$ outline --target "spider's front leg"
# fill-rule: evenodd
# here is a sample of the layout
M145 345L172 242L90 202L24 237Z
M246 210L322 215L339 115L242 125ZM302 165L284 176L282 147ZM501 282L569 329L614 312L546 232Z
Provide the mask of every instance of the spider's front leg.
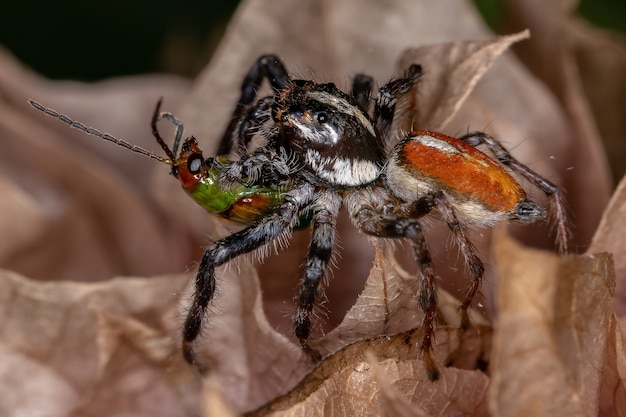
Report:
M558 251L563 255L569 254L569 245L571 238L571 232L569 225L565 201L562 191L553 183L549 181L514 158L506 148L499 142L489 135L483 132L471 132L459 138L459 139L475 147L484 145L489 149L501 164L508 167L515 172L519 174L542 191L550 198L554 212L554 217L556 224Z
M422 75L422 66L413 63L405 72L403 77L390 81L379 89L377 98L374 107L373 120L380 134L380 138L386 138L392 126L397 103L399 97L409 92L417 83Z
M261 132L266 138L271 140L274 136L271 131L271 127L265 131L262 130L267 122L271 120L271 107L274 101L274 96L268 96L258 100L256 104L248 109L245 115L241 119L237 126L236 136L238 139L237 153L240 155L246 155L249 151L249 147L254 137ZM277 147L272 143L268 143L268 147L273 148Z
M349 209L354 224L364 233L368 235L383 238L403 238L409 240L413 249L413 254L418 266L420 280L419 303L424 313L423 326L423 336L421 348L426 369L429 379L433 381L439 379L439 371L435 362L433 352L433 343L437 303L437 291L433 264L429 248L420 223L418 219L428 214L435 206L440 193L433 195L427 195L411 203L403 203L386 193L377 194L378 189L367 189L362 192L355 194L349 203ZM374 205L369 202L373 197L376 201Z
M330 191L322 192L316 197L312 219L312 236L308 254L305 262L304 275L301 282L297 301L298 305L294 323L295 334L304 350L317 360L321 357L318 352L310 348L308 341L311 328L311 315L320 291L320 283L324 276L331 257L335 236L337 217L342 204L342 199L337 193Z
M206 250L201 260L195 280L195 290L192 303L186 317L183 333L182 348L185 359L203 372L207 369L198 362L192 344L199 334L208 304L213 298L215 290L215 269L236 257L242 254L248 253L278 238L284 234L291 231L297 222L300 211L309 205L313 199L315 190L313 186L307 183L303 183L293 188L286 194L284 202L269 214L261 218L250 226L216 242Z
M248 116L252 105L257 96L257 92L266 77L274 91L280 91L289 84L291 80L281 60L276 55L263 55L257 59L248 72L243 81L241 87L241 94L225 131L223 135L217 151L217 155L227 155L232 151L235 146L245 149L247 139L248 127L237 128L241 123L245 123L246 116ZM258 103L253 109L259 110ZM235 138L235 132L237 132L237 137Z
M351 93L352 97L354 97L357 103L362 110L367 113L369 108L369 102L373 85L373 80L370 76L363 74L358 74L354 77L353 81Z
M248 186L258 185L259 186L272 187L277 189L287 187L292 182L294 175L299 169L299 164L286 149L280 146L276 149L270 148L244 156L238 161L220 166L221 175L220 182L222 186L227 187L235 183L239 183Z

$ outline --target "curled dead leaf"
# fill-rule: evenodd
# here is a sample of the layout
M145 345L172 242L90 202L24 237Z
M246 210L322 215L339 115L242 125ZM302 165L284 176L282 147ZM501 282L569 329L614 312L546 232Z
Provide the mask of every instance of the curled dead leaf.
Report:
M399 60L398 70L402 71L414 62L425 66L425 73L422 83L410 99L413 103L408 114L402 114L399 118L404 125L400 128L405 130L424 129L439 131L444 131L447 126L456 115L477 84L500 57L512 44L529 38L531 33L527 30L516 34L488 40L463 41L433 45L422 46L405 50Z
M53 282L43 283L26 279L14 273L0 271L0 307L3 320L0 330L0 368L11 371L0 373L3 387L14 387L15 396L0 395L0 413L13 416L20 409L25 415L48 409L51 415L123 415L127 413L161 415L189 415L198 405L199 380L189 367L183 365L179 352L171 347L173 329L178 322L176 311L179 293L187 281L187 276L167 276L149 279L119 279L98 283ZM45 405L28 398L41 398L47 400ZM27 382L38 381L36 385Z
M608 294L575 281L551 288L550 269L575 276L579 267L588 275L610 276L606 258L575 260L566 268L552 258L529 257L523 248L512 249L497 238L498 266L486 279L484 303L489 310L492 297L489 286L501 281L503 293L532 265L546 282L533 289L531 298L511 297L497 302L504 324L518 306L539 326L498 327L492 363L491 331L486 320L459 345L457 330L441 327L437 332L436 360L445 367L441 383L425 382L417 347L421 314L416 301L417 280L398 266L392 256L377 248L372 271L359 298L370 264L371 242L355 237L348 223L340 228L345 253L328 293L334 323L342 320L341 303L349 311L337 329L314 341L329 357L306 378L312 367L291 338L292 296L302 257L297 248L262 268L263 300L255 271L246 259L220 271L220 285L199 349L214 371L202 395L198 383L176 354L180 317L162 319L163 311L180 302L182 315L189 297L177 295L188 278L114 281L88 286L59 282L45 286L3 275L0 284L16 286L0 291L3 320L1 344L5 386L20 387L14 402L1 398L2 412L40 407L45 398L51 415L197 414L199 394L208 402L225 402L224 408L205 412L233 414L264 405L277 414L360 411L390 415L411 415L410 403L431 414L486 415L486 398L491 398L491 415L514 414L564 384L554 399L573 413L623 407L625 354L618 321L607 317ZM494 59L514 38L477 42L491 37L468 2L345 1L325 4L309 1L276 2L244 1L220 48L191 91L185 81L148 76L88 86L76 83L49 83L28 72L5 54L0 55L2 101L0 132L3 148L2 168L10 174L1 178L0 229L7 238L0 241L1 264L47 280L105 278L120 270L144 274L182 269L200 256L202 243L226 233L183 193L164 168L104 144L86 145L82 134L42 119L25 106L27 97L37 99L89 124L152 149L148 123L156 97L164 94L166 107L184 120L188 134L197 134L208 156L235 101L242 75L260 52L278 53L297 74L346 86L356 72L368 72L381 83L390 78L398 58L407 47L431 77L417 96L420 127L441 127L451 134L486 128L505 140L518 158L552 179L564 178L581 231L579 243L584 246L609 192L595 138L590 131L584 107L570 91L567 111L509 55ZM443 235L430 234L441 284L457 295L466 287L465 275ZM510 357L519 346L550 346L538 370ZM440 321L454 325L456 308L455 298L440 291ZM618 240L620 202L601 230ZM544 246L552 245L542 224L525 241ZM539 388L522 404L512 385ZM554 311L552 322L532 310L539 300ZM488 254L489 236L476 230L483 256ZM413 339L408 344L401 338L375 336L406 331ZM500 271L518 259L519 272ZM295 246L308 244L306 234L293 240ZM623 249L611 247L619 266ZM623 274L618 272L617 292L621 294ZM274 309L270 322L262 309ZM553 41L535 33L532 40ZM579 298L586 291L600 298ZM551 369L553 379L540 379ZM544 5L533 3L540 14Z
M612 257L606 253L570 256L562 259L550 253L525 248L506 236L501 228L494 247L500 279L496 300L498 311L495 327L491 372L490 409L497 416L553 416L596 415L599 407L599 393L613 314L612 303L615 281Z
M258 416L341 415L373 415L388 416L397 415L398 410L392 400L396 395L401 397L404 404L399 407L405 411L410 403L429 415L437 415L442 410L448 410L449 415L486 415L486 406L488 379L484 372L444 368L441 381L434 383L429 380L422 362L418 359L422 333L419 329L406 332L353 343L326 358L289 393L246 416ZM436 352L442 362L446 356L452 355L459 345L459 330L441 328L436 331ZM477 341L490 336L488 330L481 335L474 335ZM414 416L423 415L414 409ZM372 356L376 364L372 366Z

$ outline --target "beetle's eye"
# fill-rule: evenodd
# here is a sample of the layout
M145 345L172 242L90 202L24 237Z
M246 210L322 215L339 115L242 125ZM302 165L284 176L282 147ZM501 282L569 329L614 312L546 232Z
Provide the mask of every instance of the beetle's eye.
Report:
M318 123L324 123L328 122L329 118L326 112L320 112L316 113L316 118Z
M189 157L187 164L187 167L190 173L194 174L199 172L203 163L203 159L201 155L199 154L194 154Z

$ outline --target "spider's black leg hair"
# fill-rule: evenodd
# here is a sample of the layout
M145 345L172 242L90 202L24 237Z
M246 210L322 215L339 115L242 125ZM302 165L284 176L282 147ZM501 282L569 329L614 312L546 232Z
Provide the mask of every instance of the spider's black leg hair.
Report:
M361 109L367 113L369 108L369 102L373 85L373 80L370 76L363 74L357 74L353 79L351 95L354 97Z
M250 252L279 237L284 233L292 229L298 219L299 212L311 202L314 196L314 187L306 182L291 189L287 194L284 202L271 213L265 216L252 225L238 232L228 236L216 242L206 250L201 260L195 280L195 290L192 303L189 310L184 325L182 347L185 360L196 366L202 371L207 370L198 361L193 349L192 344L200 332L208 303L213 299L215 288L215 268L242 254Z
M221 171L220 183L224 187L228 187L235 183L240 183L246 185L263 185L269 187L281 187L286 185L292 180L297 168L295 164L286 153L274 149L270 146L271 148L243 156L239 161L220 167Z
M273 90L278 91L284 88L291 80L281 60L276 55L263 55L253 64L243 81L241 87L241 95L237 103L228 125L223 135L217 151L217 155L228 155L234 146L233 135L238 125L247 112L249 107L257 97L257 92L260 87L263 80L267 78ZM239 137L237 141L242 144L246 141Z
M440 192L434 195L434 201L443 220L452 232L457 245L464 258L465 264L470 276L470 283L466 292L464 299L458 308L461 315L461 330L466 331L471 327L468 311L472 301L481 286L484 274L484 265L482 261L479 257L476 248L467 236L465 229L461 226L454 209L443 193Z
M255 105L248 109L246 116L242 118L237 128L237 136L239 140L237 144L237 152L242 155L248 154L248 147L255 134L256 134L261 126L271 118L271 107L274 101L274 96L269 96L258 100Z
M301 281L297 301L298 305L294 323L295 334L304 350L316 359L319 359L319 353L311 349L308 343L308 339L311 328L311 315L318 296L320 283L325 273L332 254L337 219L342 203L341 197L335 192L328 191L316 196L315 210L312 219L312 238L304 269L304 276Z
M413 63L406 71L403 77L391 81L380 88L375 103L373 116L373 120L382 138L387 137L393 121L396 106L399 95L408 93L417 83L422 74L422 66Z
M507 149L494 138L483 132L471 132L459 138L459 139L475 147L481 145L485 145L498 161L523 177L534 185L547 195L550 199L552 204L556 225L558 249L561 254L565 255L569 253L569 243L571 239L571 232L569 225L566 206L564 197L561 191L557 186L523 164L513 157Z
M364 234L384 238L401 238L408 239L412 246L415 259L418 265L420 281L419 303L424 313L423 326L424 333L421 348L428 377L433 381L439 379L439 372L433 356L433 343L437 302L437 291L433 264L429 248L421 225L417 219L429 213L436 204L436 195L427 195L411 203L400 203L388 196L389 201L386 207L391 207L391 211L385 211L367 204L367 197L364 197L362 202L358 203L359 207L354 210L350 209L354 222Z

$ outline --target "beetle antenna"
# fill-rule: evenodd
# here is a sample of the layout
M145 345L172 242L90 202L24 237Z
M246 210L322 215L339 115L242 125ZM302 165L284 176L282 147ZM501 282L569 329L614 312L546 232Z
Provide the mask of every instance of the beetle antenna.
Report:
M157 102L151 121L152 134L170 160L175 161L178 147L183 133L183 125L181 121L177 119L169 113L161 113L160 111L163 99L161 96ZM157 126L158 120L166 119L176 125L176 130L174 144L171 150L161 136Z
M82 131L86 133L108 141L137 153L170 165L174 165L174 156L170 150L158 134L157 131L155 135L159 143L166 152L168 158L164 158L149 151L139 146L133 145L126 141L115 137L109 134L87 126L82 123L73 120L67 116L56 111L50 108L48 108L37 102L29 99L28 101L31 106L45 114L65 123L71 127Z

